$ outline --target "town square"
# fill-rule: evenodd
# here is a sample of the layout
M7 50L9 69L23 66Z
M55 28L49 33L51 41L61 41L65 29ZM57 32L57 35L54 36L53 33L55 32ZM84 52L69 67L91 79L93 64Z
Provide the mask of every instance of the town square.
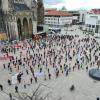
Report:
M34 2L20 1L21 0L12 2L13 0L8 3L11 12L6 12L6 17L4 12L3 14L3 10L7 11L6 7L2 7L6 3L1 0L2 4L0 13L2 14L0 21L1 24L0 29L0 69L0 100L99 100L100 98L100 40L100 24L99 26L100 10L98 9L94 9L88 12L84 11L80 13L75 11L67 11L64 6L61 10L57 10L53 8L44 9L43 2L42 0L38 1L33 0ZM75 19L79 17L81 19Z

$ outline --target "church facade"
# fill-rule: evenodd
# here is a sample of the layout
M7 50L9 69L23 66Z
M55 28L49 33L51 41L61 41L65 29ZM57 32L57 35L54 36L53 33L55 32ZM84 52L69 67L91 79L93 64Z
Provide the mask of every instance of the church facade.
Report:
M6 33L6 34L8 38L8 40L22 40L28 38L29 38L33 35L31 34L35 34L37 31L37 2L34 0L0 0L0 13L3 13L1 14L0 15L0 32L2 32Z

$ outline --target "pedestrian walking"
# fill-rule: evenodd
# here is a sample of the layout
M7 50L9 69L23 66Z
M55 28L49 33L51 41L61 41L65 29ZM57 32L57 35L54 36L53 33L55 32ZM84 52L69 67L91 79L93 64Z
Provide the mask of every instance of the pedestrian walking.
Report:
M15 92L18 93L18 86L15 86Z
M12 98L12 94L10 92L9 95L10 100L14 100Z

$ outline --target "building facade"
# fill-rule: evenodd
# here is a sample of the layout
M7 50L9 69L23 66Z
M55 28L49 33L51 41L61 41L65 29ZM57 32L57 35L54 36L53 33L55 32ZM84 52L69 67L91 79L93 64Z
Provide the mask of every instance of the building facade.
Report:
M4 24L6 28L5 30L7 31L5 33L7 34L8 40L23 40L23 39L31 37L33 33L34 34L36 31L37 33L37 13L36 15L37 11L37 4L35 0L28 0L28 3L27 0L0 0L1 4L1 9L3 13L3 15ZM0 15L0 19L2 16L2 15Z
M51 9L53 10L46 10L45 13L45 25L48 25L49 27L62 28L66 26L64 25L70 25L72 22L72 15L66 11L58 11L55 9Z
M88 31L92 31L94 33L100 33L100 11L97 10L95 14L94 10L90 11L86 16L85 21L85 29Z
M85 24L85 18L87 14L87 11L85 10L81 10L79 11L80 17L79 18L79 22Z
M69 13L71 13L73 17L73 19L72 24L76 24L80 23L84 24L85 22L85 17L87 13L87 11L83 10L79 10L77 11L69 11Z
M80 18L80 14L79 11L70 11L68 12L72 14L72 24L77 24L78 23Z

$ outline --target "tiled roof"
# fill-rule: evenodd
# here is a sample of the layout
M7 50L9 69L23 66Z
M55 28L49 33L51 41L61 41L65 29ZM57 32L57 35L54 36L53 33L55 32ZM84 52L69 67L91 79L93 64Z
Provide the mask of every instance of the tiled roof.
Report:
M53 10L49 10L45 12L45 16L72 16L72 14L71 14L66 11L61 11Z
M100 9L92 9L90 12L94 14L100 14Z
M29 7L26 7L28 6L24 4L14 3L15 11L19 11L30 10Z

